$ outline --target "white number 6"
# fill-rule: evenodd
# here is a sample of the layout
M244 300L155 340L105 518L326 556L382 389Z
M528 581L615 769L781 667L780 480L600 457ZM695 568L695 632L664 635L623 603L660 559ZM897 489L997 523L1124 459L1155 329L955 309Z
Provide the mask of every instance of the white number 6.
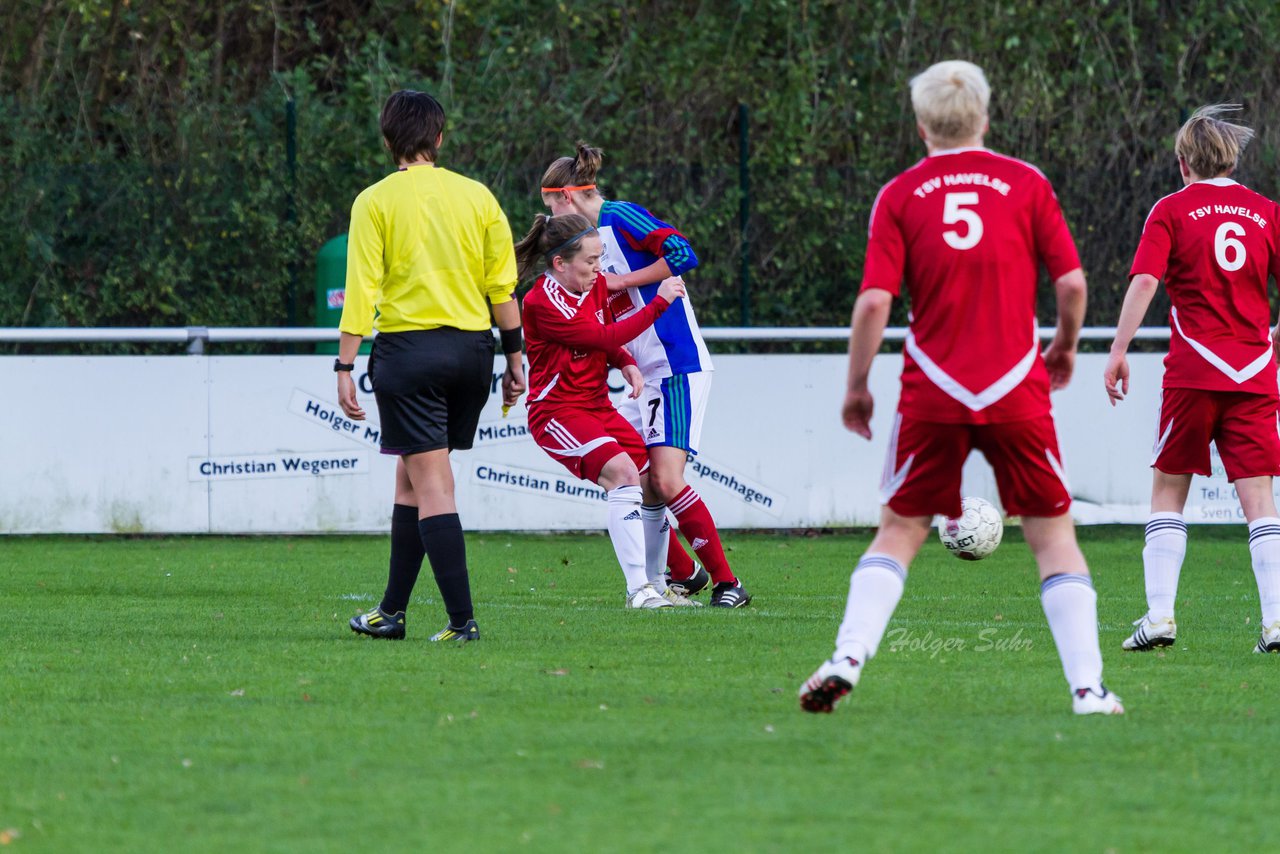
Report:
M968 250L977 245L983 236L983 223L977 212L963 207L976 205L980 199L976 192L965 192L963 193L947 193L944 199L943 223L948 225L963 223L967 226L967 231L963 236L956 230L945 230L942 236L947 244L956 250Z
M1246 263L1246 250L1243 244L1229 235L1245 235L1245 228L1237 222L1228 221L1222 223L1218 228L1215 235L1214 246L1215 258L1218 264L1224 271L1232 272L1240 269Z

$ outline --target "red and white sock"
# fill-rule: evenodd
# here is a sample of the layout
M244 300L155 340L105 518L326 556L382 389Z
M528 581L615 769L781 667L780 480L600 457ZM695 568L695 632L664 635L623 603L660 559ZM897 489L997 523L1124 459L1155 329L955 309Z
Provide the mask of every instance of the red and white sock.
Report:
M682 581L690 579L695 571L695 565L693 560L685 550L680 542L675 526L668 526L669 543L666 556L666 564L672 579Z
M689 485L667 505L676 519L681 531L715 583L736 583L736 579L726 559L714 521L698 493Z

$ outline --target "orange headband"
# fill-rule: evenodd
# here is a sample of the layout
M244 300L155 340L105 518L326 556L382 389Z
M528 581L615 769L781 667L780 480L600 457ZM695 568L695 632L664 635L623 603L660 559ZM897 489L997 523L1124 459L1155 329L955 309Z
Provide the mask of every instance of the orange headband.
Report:
M578 186L552 187L541 187L541 193L567 192L574 191L583 191L596 189L596 183Z

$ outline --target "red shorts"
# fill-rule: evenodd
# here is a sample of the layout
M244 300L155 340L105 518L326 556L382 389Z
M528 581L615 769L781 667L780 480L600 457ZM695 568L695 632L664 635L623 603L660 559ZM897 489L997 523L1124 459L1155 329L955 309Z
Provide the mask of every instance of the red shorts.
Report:
M1275 396L1254 393L1213 391L1179 388L1163 389L1157 435L1151 465L1164 473L1210 475L1212 471L1209 448L1211 440L1215 443L1229 481L1247 477L1280 475L1280 404Z
M621 453L628 454L640 472L646 471L648 464L647 449L635 428L613 408L563 410L536 417L531 413L529 427L535 442L553 459L561 463L575 476L593 483L598 482L602 469L609 460Z
M881 502L902 516L961 515L961 470L972 449L981 451L994 470L1004 512L1010 515L1048 517L1066 514L1072 504L1051 415L1018 421L989 424L940 423L919 420L897 413L881 485Z

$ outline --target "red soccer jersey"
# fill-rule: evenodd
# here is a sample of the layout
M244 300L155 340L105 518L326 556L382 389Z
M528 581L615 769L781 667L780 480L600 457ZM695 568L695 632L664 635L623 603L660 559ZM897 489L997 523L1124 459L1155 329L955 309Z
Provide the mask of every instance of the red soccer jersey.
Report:
M1171 340L1162 387L1277 394L1277 371L1269 336L1270 310L1267 293L1268 274L1280 278L1280 205L1226 177L1192 183L1155 203L1147 219L1129 276L1148 274L1164 281L1172 303L1170 314Z
M587 292L579 294L567 290L550 274L540 276L524 301L522 315L529 369L528 406L531 420L537 420L560 408L611 408L606 380L608 366L634 365L635 361L622 345L650 325L670 304L658 296L642 310L623 321L615 322L608 308L609 294L602 275Z
M899 411L922 420L952 423L997 423L1037 417L1049 412L1048 376L1040 354L1034 303L1041 264L1053 280L1080 266L1077 252L1048 179L1030 164L980 148L935 152L885 185L873 206L862 289L880 288L899 296L904 283L911 303L910 328L906 344Z

